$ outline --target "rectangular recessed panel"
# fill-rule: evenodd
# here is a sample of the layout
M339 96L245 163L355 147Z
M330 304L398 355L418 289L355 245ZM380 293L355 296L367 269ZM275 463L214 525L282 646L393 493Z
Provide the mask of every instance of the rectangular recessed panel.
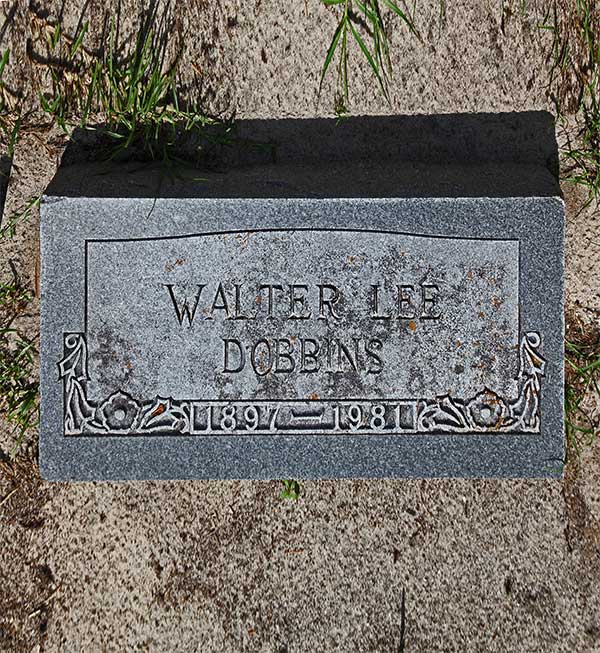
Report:
M97 401L119 389L137 398L153 395L219 400L360 397L374 400L385 397L423 398L447 393L466 397L487 386L504 395L512 393L518 368L518 289L519 249L517 240L494 241L420 236L355 230L267 230L184 236L179 238L87 242L87 327L89 395Z

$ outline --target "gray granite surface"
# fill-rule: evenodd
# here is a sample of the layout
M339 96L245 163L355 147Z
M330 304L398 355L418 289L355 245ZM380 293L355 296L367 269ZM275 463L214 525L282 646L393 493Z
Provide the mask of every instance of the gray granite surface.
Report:
M338 199L324 182L320 197L285 197L290 180L315 182L314 169L305 177L305 167L247 169L247 179L284 178L273 198L198 197L193 198L77 197L46 196L42 208L41 237L42 271L41 376L42 398L40 466L48 479L368 477L469 476L557 476L563 471L563 202L557 197L493 197L404 198L379 194L377 186L360 186L360 168L347 172L357 183ZM147 168L101 176L101 183L142 188ZM462 174L430 166L441 180Z

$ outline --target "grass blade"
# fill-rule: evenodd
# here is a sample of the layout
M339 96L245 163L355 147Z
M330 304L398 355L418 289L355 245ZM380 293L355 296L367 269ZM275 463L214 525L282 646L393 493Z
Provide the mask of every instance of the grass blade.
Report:
M0 60L0 88L1 86L1 79L3 75L4 70L9 60L9 54L10 52L8 48L3 54L1 59Z
M344 19L342 19L338 25L335 32L327 53L324 63L321 75L318 94L320 95L324 78L333 57L341 36L343 27Z
M89 21L86 21L83 26L72 45L70 49L69 55L69 59L72 59L77 52L81 46L89 25Z
M421 38L415 27L413 22L398 6L393 0L382 0L383 3L402 20L403 20L411 32L421 41Z
M387 100L387 90L384 84L384 82L378 68L377 64L373 58L367 47L358 32L355 28L351 21L349 21L350 28L353 35L360 48L361 49L378 80L383 92Z

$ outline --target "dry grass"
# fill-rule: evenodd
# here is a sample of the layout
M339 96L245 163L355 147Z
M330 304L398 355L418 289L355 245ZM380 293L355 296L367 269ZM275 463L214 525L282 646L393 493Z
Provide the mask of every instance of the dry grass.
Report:
M596 323L586 324L571 314L567 320L567 330L565 348L565 405L567 442L572 451L579 453L582 447L592 445L600 431L600 328Z
M38 424L38 387L35 381L36 349L34 340L27 337L14 325L18 317L25 311L31 298L31 292L24 287L13 264L11 263L12 278L0 284L0 407L6 421L12 426L16 436L14 451L17 450L26 432Z
M554 0L551 12L543 27L553 32L552 60L553 64L549 87L559 118L569 114L577 114L579 128L574 138L569 138L567 144L563 149L563 178L586 188L590 201L600 199L600 3L595 0Z
M5 72L10 61L10 50L5 50L0 57L0 140L6 142L7 156L12 157L13 150L17 139L20 120L20 108L17 96L9 90L4 81Z

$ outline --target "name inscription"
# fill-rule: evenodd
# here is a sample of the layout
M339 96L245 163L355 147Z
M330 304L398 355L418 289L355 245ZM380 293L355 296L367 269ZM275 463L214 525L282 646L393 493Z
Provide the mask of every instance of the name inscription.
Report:
M360 299L345 293L343 288L331 283L305 284L292 283L288 284L260 283L252 287L239 283L220 282L216 284L198 283L194 294L189 296L185 289L172 284L164 284L173 307L175 318L180 327L192 328L196 320L293 321L319 320L334 324L347 319L356 309L351 299ZM223 345L222 374L239 374L248 364L256 375L327 372L332 373L364 371L368 374L380 374L383 368L383 341L377 337L344 339L337 337L316 338L312 337L283 336L274 338L260 337L250 342L244 342L239 338L221 338ZM406 320L411 328L416 328L416 320L439 320L442 316L438 285L431 283L412 284L402 283L393 284L393 290L381 283L370 284L363 294L364 304L361 312L372 321Z

